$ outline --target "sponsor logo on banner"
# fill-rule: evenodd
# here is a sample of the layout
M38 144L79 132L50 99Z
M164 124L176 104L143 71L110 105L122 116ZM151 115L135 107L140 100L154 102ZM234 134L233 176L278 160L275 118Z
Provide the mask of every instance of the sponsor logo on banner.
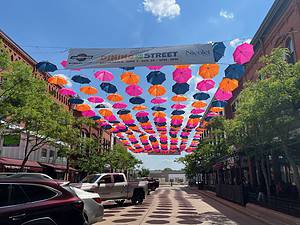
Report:
M197 44L193 45L178 46L149 48L127 48L123 49L115 48L105 49L107 48L97 49L69 49L68 64L67 68L71 69L82 68L104 68L127 67L162 65L170 65L193 64L215 63L213 53L212 44Z

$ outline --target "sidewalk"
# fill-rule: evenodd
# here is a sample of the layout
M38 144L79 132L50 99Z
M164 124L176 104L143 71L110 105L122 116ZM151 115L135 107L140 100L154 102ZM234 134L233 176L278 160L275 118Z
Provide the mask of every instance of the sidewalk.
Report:
M214 192L202 190L198 190L198 188L194 187L190 187L191 190L196 191L201 195L205 196L214 200L241 213L256 219L265 223L269 225L300 225L300 218L298 218L278 212L270 209L264 208L254 204L248 203L245 207L231 202L216 196Z

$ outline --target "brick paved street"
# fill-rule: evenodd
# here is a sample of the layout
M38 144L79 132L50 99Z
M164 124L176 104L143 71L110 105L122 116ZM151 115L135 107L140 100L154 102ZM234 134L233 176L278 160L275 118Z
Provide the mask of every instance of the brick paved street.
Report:
M123 207L118 207L112 204L105 207L105 213L104 220L95 225L109 225L113 224L120 225L161 224L195 224L208 225L212 224L233 225L264 225L259 221L255 220L230 208L224 206L207 197L201 196L196 192L185 187L162 187L157 190L147 197L146 201L141 205L134 206L128 203Z

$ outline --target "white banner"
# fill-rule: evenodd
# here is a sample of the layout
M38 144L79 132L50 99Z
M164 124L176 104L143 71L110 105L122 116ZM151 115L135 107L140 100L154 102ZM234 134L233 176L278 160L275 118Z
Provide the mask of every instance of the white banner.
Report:
M199 64L210 64L215 63L213 52L212 44L196 44L192 45L163 47L143 48L109 48L77 49L70 49L68 57L68 69L89 68L108 68L131 67L143 66L170 65Z

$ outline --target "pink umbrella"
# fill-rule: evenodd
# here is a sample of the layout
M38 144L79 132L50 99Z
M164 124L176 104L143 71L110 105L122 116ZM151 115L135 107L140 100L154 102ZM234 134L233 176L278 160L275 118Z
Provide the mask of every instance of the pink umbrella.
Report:
M232 98L233 94L232 96L232 92L224 92L223 90L219 89L218 90L215 95L215 99L221 101L226 101Z
M249 62L250 61L254 54L254 50L253 45L246 43L242 43L244 44L239 45L236 49L233 54L234 60L237 64L241 64L242 65Z
M174 104L170 107L173 109L176 109L177 110L186 108L186 105L180 104Z
M166 102L167 100L165 98L157 97L155 99L154 97L151 101L151 103L156 104L161 104Z
M206 111L202 109L194 109L190 112L193 114L200 114Z
M212 117L221 116L217 113L211 113L213 112L209 113L205 116L210 117Z
M171 124L174 125L181 125L183 121L182 120L174 119L176 120L171 120Z
M177 68L173 73L173 80L177 83L187 83L188 81L192 76L192 70L189 68Z
M120 130L123 130L127 128L125 125L121 124L119 125L117 125L116 128Z
M200 81L197 85L197 89L200 91L208 91L213 88L214 88L215 84L216 83L212 80L202 80L204 81Z
M120 102L113 104L113 106L112 107L116 109L123 109L127 107L127 104Z
M124 120L122 121L126 124L134 124L135 122L135 120L131 119L133 120Z
M139 111L141 112L136 113L136 117L145 117L149 115L149 113L144 111Z
M114 75L110 72L105 70L102 70L98 71L94 73L94 77L99 80L104 82L108 81L112 81L114 79Z
M63 88L59 90L59 94L63 95L74 96L76 95L76 92L73 90L69 88Z
M190 133L188 132L182 132L181 135L184 136L189 136Z
M59 63L61 64L63 68L66 68L68 64L67 60L64 60ZM70 69L75 71L79 71L82 69Z
M105 117L104 117L106 120L110 122L113 121L117 120L117 118L113 115Z
M83 111L82 114L82 116L87 117L91 117L96 116L96 113L92 110L86 110L88 111Z
M155 117L154 120L155 122L160 123L165 123L167 121L166 118Z
M164 66L147 66L148 69L153 70L159 70Z
M143 92L143 90L140 86L136 85L130 85L126 87L126 90L125 90L128 95L133 96L138 96L142 94Z
M94 103L102 103L104 101L101 97L97 96L91 96L93 97L89 97L88 100L89 102Z

